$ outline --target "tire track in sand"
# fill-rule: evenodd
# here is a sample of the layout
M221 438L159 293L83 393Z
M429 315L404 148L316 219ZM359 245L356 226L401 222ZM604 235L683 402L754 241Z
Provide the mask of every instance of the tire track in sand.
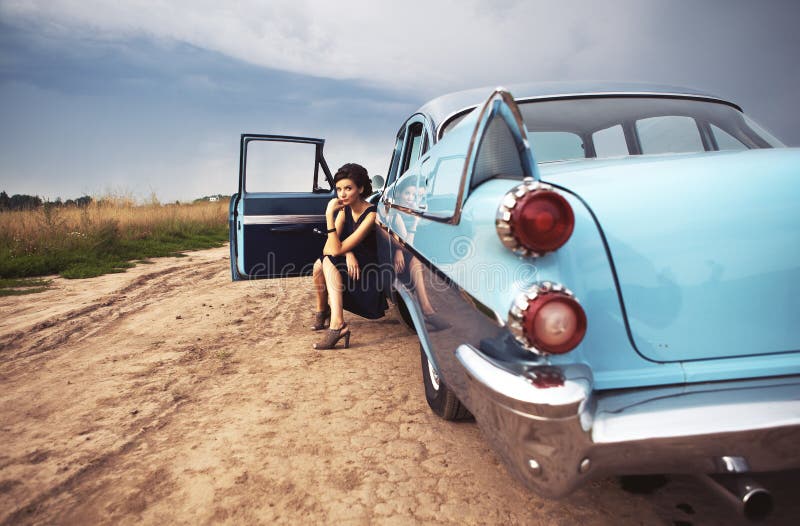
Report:
M107 330L128 316L141 310L149 304L167 296L173 291L191 281L206 280L224 271L219 268L219 263L215 261L207 261L196 264L188 264L152 272L140 276L121 288L87 305L16 331L0 338L0 353L6 366L11 366L16 362L48 352L62 345L76 336L81 335L76 341Z

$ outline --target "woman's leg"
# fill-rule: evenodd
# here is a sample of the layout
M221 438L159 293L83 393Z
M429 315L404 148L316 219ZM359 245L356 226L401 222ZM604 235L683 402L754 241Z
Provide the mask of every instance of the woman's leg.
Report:
M316 309L319 313L328 309L328 297L326 284L322 261L318 258L313 267L313 271L312 275L314 283L316 295Z
M330 328L335 329L340 328L343 324L343 289L344 287L342 277L339 271L332 262L330 258L323 258L322 268L327 289L328 300L331 310Z
M424 270L421 264L417 258L411 257L409 263L409 271L412 283L417 294L421 309L425 315L433 314L435 311L429 300L424 281Z

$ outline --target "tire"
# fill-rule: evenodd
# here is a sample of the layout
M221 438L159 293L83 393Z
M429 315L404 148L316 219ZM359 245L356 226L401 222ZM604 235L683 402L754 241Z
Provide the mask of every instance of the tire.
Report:
M471 414L455 395L436 374L433 370L421 345L420 350L423 380L425 392L426 400L432 411L444 420L463 420L472 418Z

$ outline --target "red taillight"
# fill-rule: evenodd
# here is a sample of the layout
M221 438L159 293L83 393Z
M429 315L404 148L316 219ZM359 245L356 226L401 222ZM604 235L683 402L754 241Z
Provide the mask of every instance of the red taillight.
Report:
M574 229L574 214L571 207L564 197L557 193L549 185L529 180L514 188L504 197L497 214L496 225L501 241L508 247L525 255L537 256L558 249L568 241Z
M587 322L585 312L570 291L560 286L545 282L520 295L512 307L510 314L509 327L518 341L533 351L548 354L561 354L571 351L581 342L586 332Z
M522 245L535 252L547 252L555 250L564 245L571 235L574 227L574 215L570 206L564 197L552 191L544 190L538 190L527 194L517 203L512 211L511 216L512 232Z

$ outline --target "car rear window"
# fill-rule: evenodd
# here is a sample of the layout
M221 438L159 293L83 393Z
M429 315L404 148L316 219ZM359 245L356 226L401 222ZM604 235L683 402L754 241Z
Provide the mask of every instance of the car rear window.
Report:
M557 99L520 101L519 106L537 162L642 154L696 152L718 149L730 149L738 144L741 149L780 147L784 145L732 105L719 101L667 95L661 96L631 94L623 96L615 95L577 96ZM446 134L466 116L466 112L445 123L441 134ZM715 127L716 146L712 140L703 140L703 130L709 130Z

